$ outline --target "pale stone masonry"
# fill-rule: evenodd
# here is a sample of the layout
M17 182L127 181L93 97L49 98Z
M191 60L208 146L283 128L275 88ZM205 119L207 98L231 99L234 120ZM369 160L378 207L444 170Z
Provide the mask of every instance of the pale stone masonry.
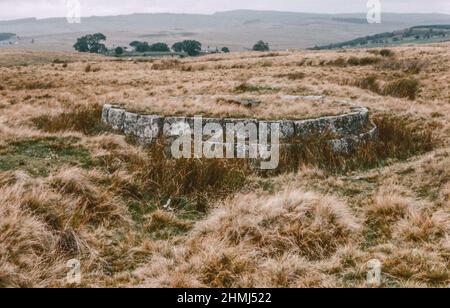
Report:
M271 121L251 119L213 118L202 118L202 122L203 126L209 123L216 123L222 126L225 132L227 123L233 124L242 123L244 124L253 123L259 128L259 123L267 123L269 127L273 123L278 123L280 126L281 139L288 140L296 137L305 138L322 134L329 133L337 135L337 139L328 140L336 152L347 152L354 146L363 141L373 139L377 137L377 129L370 119L368 109L363 107L353 107L351 113L335 116L331 116L305 120L283 120ZM150 144L159 137L171 137L187 130L193 131L194 117L166 117L155 115L142 115L129 112L119 107L108 104L103 106L102 118L103 122L115 130L120 130L125 134L137 137L141 142L147 145Z

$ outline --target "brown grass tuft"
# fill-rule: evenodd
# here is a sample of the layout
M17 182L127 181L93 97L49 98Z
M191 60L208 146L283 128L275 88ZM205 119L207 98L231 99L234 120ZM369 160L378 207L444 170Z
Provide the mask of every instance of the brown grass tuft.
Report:
M238 196L213 211L206 220L197 226L188 240L187 249L182 251L175 259L181 272L168 272L167 282L177 279L179 275L192 277L190 282L195 285L197 280L201 282L200 286L215 287L295 286L320 283L320 273L306 266L307 260L318 261L333 255L337 250L358 237L360 225L344 203L333 198L293 189L290 189L270 197L264 196L259 197L254 194ZM167 270L160 267L160 271ZM287 270L294 269L293 273Z
M368 208L366 214L366 227L367 225L366 236L367 244L371 245L375 244L373 241L379 242L391 238L393 230L397 222L403 218L409 213L409 208L414 204L409 200L400 196L394 192L379 192L373 199Z
M169 60L162 60L157 62L152 65L152 69L155 70L172 70L177 68L181 65L181 61L175 59L171 59Z
M305 73L301 72L292 72L294 73L280 74L275 76L278 78L286 78L290 80L301 80L305 78L306 77Z
M380 86L378 82L378 77L375 75L370 75L370 76L362 78L362 79L358 81L356 85L361 88L369 90L375 93L380 93Z
M438 211L431 215L425 211L416 210L411 212L408 217L403 220L399 223L398 230L399 235L409 241L412 241L417 243L432 242L437 242L445 237L444 236L450 232L450 214L442 211Z
M411 100L415 99L419 91L420 85L418 81L413 79L400 79L387 84L383 90L384 95L387 95L395 97L404 98L408 98Z
M192 159L173 159L165 150L165 141L161 142L142 152L133 152L120 149L112 150L110 154L96 158L101 167L105 167L111 172L116 172L120 170L125 170L134 176L135 185L127 187L132 189L131 194L142 197L151 196L152 201L163 206L170 198L172 207L179 207L194 206L194 210L204 212L206 208L206 202L207 198L220 199L241 188L250 172L249 166L245 160L212 159L208 160Z
M95 135L103 132L106 130L106 126L102 123L101 118L102 106L98 104L91 104L89 105L85 105L75 108L68 108L57 115L45 115L32 119L33 123L41 130L51 133L69 131L78 131L88 135Z

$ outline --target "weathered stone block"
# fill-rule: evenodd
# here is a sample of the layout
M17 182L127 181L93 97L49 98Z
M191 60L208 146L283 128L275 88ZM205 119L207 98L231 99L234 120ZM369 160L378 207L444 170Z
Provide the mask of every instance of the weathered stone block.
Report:
M180 136L184 134L192 134L193 132L193 127L190 126L186 119L187 118L179 117L168 117L164 119L163 131L163 135L166 137Z
M124 121L125 111L121 109L120 109L113 108L109 110L108 115L108 122L111 126L114 129L118 130L123 128Z
M106 104L103 106L102 113L102 121L103 123L108 124L108 116L110 109L111 111L112 105Z
M259 135L260 136L264 138L264 136L261 136L262 133L260 124L266 124L267 126L267 132L269 140L271 138L272 126L274 125L278 125L280 134L279 137L281 139L289 139L294 137L295 135L295 128L294 121L286 120L282 120L278 121L259 121L258 129Z
M139 116L137 114L126 112L124 116L124 120L123 129L124 133L128 135L136 135L136 129Z
M259 122L255 119L224 119L224 132L225 136L228 134L234 134L235 138L243 140L256 139L258 138L258 130Z
M144 144L148 144L152 143L155 139L159 137L162 131L163 124L164 118L157 116L150 116L139 116L136 125L135 130L135 134Z

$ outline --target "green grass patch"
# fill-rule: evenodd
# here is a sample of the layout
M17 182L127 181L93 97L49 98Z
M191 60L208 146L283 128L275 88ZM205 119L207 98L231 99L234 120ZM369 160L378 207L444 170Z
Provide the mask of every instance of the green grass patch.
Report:
M0 150L0 171L22 170L34 176L47 176L53 170L63 165L80 166L86 167L90 165L91 159L89 151L86 149L75 144L79 141L75 138L42 138L40 139L28 139L10 143L5 147Z

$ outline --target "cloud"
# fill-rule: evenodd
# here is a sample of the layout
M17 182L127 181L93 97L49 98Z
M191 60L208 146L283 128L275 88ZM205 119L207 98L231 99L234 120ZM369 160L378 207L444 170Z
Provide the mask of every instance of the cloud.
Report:
M81 0L82 16L128 14L138 12L142 13L155 12L200 13L211 13L219 11L238 9L273 10L326 13L363 12L366 8L366 0L318 0L314 1L306 0L229 0L225 1L220 0L108 0ZM31 17L53 17L66 15L66 0L0 0L0 19L7 19ZM435 0L431 1L417 0L381 0L384 11L405 13L416 12L427 12L450 13L450 7L449 0Z

